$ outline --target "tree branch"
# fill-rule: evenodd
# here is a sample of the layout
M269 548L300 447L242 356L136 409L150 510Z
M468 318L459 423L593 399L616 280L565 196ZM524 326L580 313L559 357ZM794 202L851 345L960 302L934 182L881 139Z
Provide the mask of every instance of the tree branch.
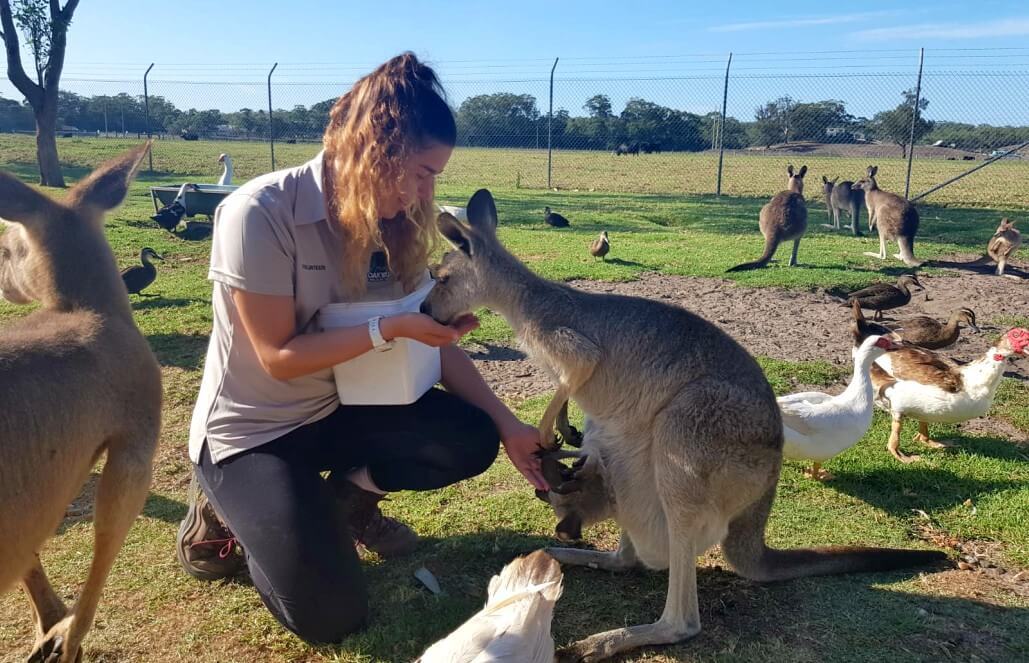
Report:
M79 0L68 0L63 10L61 11L62 17L65 23L65 32L79 3ZM59 0L53 0L55 5Z
M3 38L7 60L7 70L8 78L25 97L34 108L41 104L43 92L40 87L31 81L25 73L21 60L19 43L16 29L14 23L9 0L0 0L0 26L3 30Z
M68 0L63 11L59 7L59 0L50 0L53 29L44 85L47 90L57 90L63 69L67 40L67 33L73 14L80 0Z

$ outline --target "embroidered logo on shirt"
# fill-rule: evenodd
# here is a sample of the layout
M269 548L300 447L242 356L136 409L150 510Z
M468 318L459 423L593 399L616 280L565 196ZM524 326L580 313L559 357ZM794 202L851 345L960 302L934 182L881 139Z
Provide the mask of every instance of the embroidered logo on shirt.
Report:
M326 265L309 264L302 264L302 269L309 271L326 271Z
M384 252L380 251L372 252L370 262L370 266L367 275L368 282L373 283L388 281L390 277L390 273L386 256Z

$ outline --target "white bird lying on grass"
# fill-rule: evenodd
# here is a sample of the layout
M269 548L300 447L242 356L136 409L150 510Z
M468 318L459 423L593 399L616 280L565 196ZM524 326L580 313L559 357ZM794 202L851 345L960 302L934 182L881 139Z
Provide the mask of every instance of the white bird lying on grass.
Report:
M486 606L445 638L428 648L415 663L485 663L489 662L550 663L554 662L555 648L551 632L551 623L555 604L562 592L562 574L559 563L541 550L514 560L490 581Z

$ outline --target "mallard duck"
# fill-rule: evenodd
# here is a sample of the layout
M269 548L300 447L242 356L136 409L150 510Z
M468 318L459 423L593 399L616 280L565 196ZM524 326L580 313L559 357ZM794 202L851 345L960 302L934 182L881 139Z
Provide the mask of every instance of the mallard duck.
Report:
M899 449L899 435L903 418L913 418L919 422L919 432L914 439L932 447L945 447L950 445L930 439L928 428L929 422L954 424L983 416L989 411L1002 377L1007 358L1013 355L1025 356L1029 347L1029 329L1012 328L978 360L960 366L928 350L912 347L903 348L879 357L871 372L877 405L891 414L893 420L887 448L896 459L906 463L915 461L919 457L905 455Z
M155 258L163 261L163 257L151 248L146 247L141 250L140 257L141 265L134 266L127 268L121 272L121 275L127 290L130 294L142 294L142 290L152 284L156 278L157 274L156 267L150 262L150 258Z
M599 237L591 242L589 249L590 254L595 257L600 257L602 260L606 260L605 256L610 252L610 244L607 231L602 231Z
M909 303L911 296L910 286L914 285L924 289L922 285L914 275L902 275L895 285L884 283L877 283L849 294L847 297L848 303L857 300L862 308L876 311L873 320L882 320L882 311L900 307Z
M898 333L904 341L928 349L940 349L954 344L959 336L960 323L964 323L977 333L980 331L976 324L975 312L968 308L960 308L952 313L945 325L928 316L918 316L906 319L886 326Z
M545 208L545 221L549 226L560 228L569 227L569 223L568 219L558 213L552 212L549 206Z
M853 345L855 349L862 344L863 341L870 336L887 336L896 343L900 343L900 336L887 327L876 322L868 321L863 314L860 302L857 300L851 300L852 311L853 316L850 328L853 339Z
M807 392L782 396L777 399L782 415L784 434L783 457L794 460L813 460L813 466L804 474L820 481L831 479L832 475L821 468L820 464L854 445L865 435L872 420L873 402L873 388L869 373L871 365L881 354L899 347L887 336L868 336L854 354L853 376L845 391L835 397L821 392Z

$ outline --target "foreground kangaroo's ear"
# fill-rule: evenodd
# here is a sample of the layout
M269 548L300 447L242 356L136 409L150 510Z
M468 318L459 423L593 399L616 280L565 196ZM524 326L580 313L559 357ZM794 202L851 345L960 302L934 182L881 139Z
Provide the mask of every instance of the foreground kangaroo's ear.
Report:
M453 246L469 256L471 255L471 248L470 231L454 217L448 213L444 212L437 217L437 226L440 232Z
M798 177L802 179L805 175L808 169L806 165L802 165L799 172Z
M868 177L874 177L877 173L877 166L869 166L868 170L867 171Z
M474 193L468 204L467 210L467 214L470 225L474 228L488 228L494 231L498 223L496 207L491 193L486 189L480 189Z
M835 184L839 180L839 176L837 176L832 179L832 183Z
M59 209L59 205L43 194L25 184L9 173L0 172L0 220L18 223L32 227L38 222L43 220Z
M791 164L787 166L787 171L788 175L792 177L794 174L794 168L792 164Z
M150 142L149 142L103 164L70 191L68 201L69 206L86 205L105 211L117 207L124 200L131 182L150 148Z

